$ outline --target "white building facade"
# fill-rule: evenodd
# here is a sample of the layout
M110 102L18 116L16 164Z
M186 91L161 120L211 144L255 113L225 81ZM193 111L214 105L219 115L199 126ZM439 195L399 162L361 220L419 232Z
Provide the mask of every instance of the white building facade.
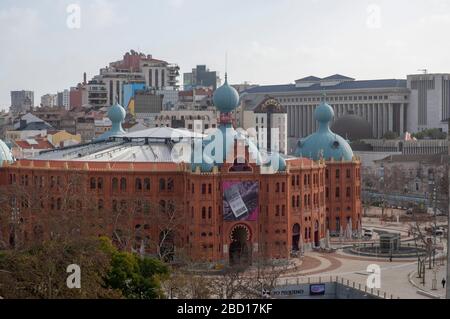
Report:
M217 127L218 121L220 114L215 108L210 110L179 110L163 111L159 114L157 114L154 118L153 126L159 127L184 128L193 131L205 133L206 132Z
M388 132L394 132L400 136L407 132L413 133L430 128L438 128L444 131L448 131L448 125L445 120L450 117L450 74L432 74L410 75L406 79L390 79L358 81L352 78L337 74L324 78L320 78L312 76L296 80L295 84L258 86L247 90L241 94L242 112L253 108L267 95L273 96L287 109L288 129L288 149L294 149L296 141L315 132L318 124L314 119L315 108L324 100L333 107L335 114L335 120L348 114L354 114L366 120L371 125L373 138L381 138Z
M445 132L449 129L447 120L450 118L450 74L420 74L416 75L407 75L407 86L410 91L410 108L407 125L408 129L413 132L422 131L431 128L438 128Z
M288 136L287 134L288 118L285 107L282 106L277 100L268 96L252 110L246 110L243 114L243 128L248 131L250 135L256 137L258 145L261 149L265 149L278 152L286 155L288 151Z
M46 107L52 107L57 106L57 102L58 98L57 94L46 94L41 97L41 106Z
M309 135L317 130L318 124L314 119L315 108L324 100L333 107L335 114L335 120L350 113L360 116L371 124L374 137L381 138L387 131L393 131L400 135L406 131L405 125L409 100L409 91L406 86L406 80L389 80L355 81L354 79L338 75L322 79L313 77L297 80L295 84L283 85L259 86L245 91L241 96L243 110L251 109L269 94L279 102L287 110L287 122L288 152L293 150L298 139Z

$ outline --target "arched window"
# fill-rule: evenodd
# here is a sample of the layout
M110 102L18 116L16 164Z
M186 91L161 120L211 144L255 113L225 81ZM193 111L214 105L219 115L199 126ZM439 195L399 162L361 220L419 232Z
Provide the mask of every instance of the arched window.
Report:
M127 185L126 185L127 183L126 178L121 178L120 183L120 189L122 192L126 191Z
M144 190L146 191L150 191L150 180L149 178L145 178L144 181Z
M174 182L173 178L168 178L167 187L168 191L171 192L174 190Z
M338 217L336 217L336 231L340 231L341 227L340 222L340 218Z
M297 205L295 206L300 207L300 196L297 196L297 204L296 202Z
M202 219L206 219L206 207L202 207Z
M340 197L340 188L338 187L336 187L335 197L338 198Z
M112 190L115 192L117 192L119 188L119 185L118 178L113 178L112 181Z
M113 212L117 212L118 210L117 204L117 200L113 200L112 203L112 208Z
M209 207L208 210L208 219L211 219L212 217L212 207Z
M62 206L62 200L63 199L59 198L57 200L57 205L56 205L58 210L60 210Z
M97 181L97 187L99 190L103 189L103 178L101 177L99 177Z
M296 201L295 196L292 196L292 206L293 208L296 207Z
M161 178L159 181L159 189L160 191L164 191L166 187L166 184L165 179Z
M136 178L135 183L135 190L137 191L141 191L142 189L142 182L140 178Z
M95 189L96 187L96 180L93 176L91 179L90 177L90 189Z

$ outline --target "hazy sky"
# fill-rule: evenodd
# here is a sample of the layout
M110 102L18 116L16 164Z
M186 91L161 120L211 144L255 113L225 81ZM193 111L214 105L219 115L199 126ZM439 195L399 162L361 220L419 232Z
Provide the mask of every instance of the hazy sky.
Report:
M337 72L360 79L387 78L402 78L425 67L431 72L450 72L450 0L392 0L380 1L350 0L102 0L0 0L0 108L10 107L10 90L26 89L35 91L35 104L40 103L40 96L70 87L81 81L83 71L90 78L109 62L119 60L126 51L134 49L180 65L184 73L198 64L206 64L223 75L225 67L225 52L228 52L228 70L231 83L248 82L262 84L292 83L295 79L309 75L326 76ZM67 25L67 6L74 3L82 9L80 29L70 29Z

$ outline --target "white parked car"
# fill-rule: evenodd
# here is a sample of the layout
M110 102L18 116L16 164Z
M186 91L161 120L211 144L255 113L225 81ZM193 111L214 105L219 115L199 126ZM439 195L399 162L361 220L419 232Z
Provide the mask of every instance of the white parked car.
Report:
M371 229L369 229L363 228L363 237L365 237L372 238L373 234L373 230Z

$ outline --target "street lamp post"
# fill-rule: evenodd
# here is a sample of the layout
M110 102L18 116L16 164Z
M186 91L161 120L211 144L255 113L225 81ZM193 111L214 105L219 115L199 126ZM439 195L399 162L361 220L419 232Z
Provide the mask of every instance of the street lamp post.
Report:
M449 201L448 217L447 234L447 272L446 283L447 281L446 290L446 299L450 299L450 290L449 286L450 274L450 240L449 236L450 228L450 186L449 189L449 193L448 191ZM450 117L448 120L449 127L448 132L448 150L450 156ZM449 184L450 182L450 171L448 173L447 171L449 178Z

